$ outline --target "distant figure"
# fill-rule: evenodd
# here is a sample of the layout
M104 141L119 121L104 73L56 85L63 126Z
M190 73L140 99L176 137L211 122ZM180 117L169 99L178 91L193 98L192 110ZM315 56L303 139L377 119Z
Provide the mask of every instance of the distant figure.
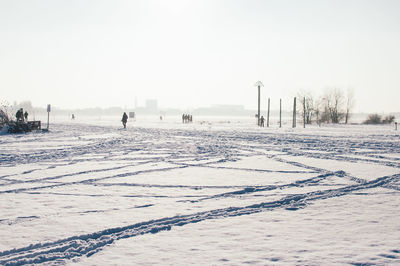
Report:
M16 118L17 122L22 122L24 121L24 117L23 110L21 107L16 113Z
M72 114L71 119L74 120L75 118L74 114Z
M192 121L192 115L187 114L183 114L182 117L182 123L191 123Z
M24 114L25 121L28 121L28 113L26 110Z
M124 128L126 128L127 118L128 120L128 115L126 113L125 111L122 117L122 120L121 120L123 124Z
M265 120L263 116L261 116L260 122L260 126L263 127L264 127L264 122Z
M161 117L160 115L160 121L164 120L163 119L162 115Z

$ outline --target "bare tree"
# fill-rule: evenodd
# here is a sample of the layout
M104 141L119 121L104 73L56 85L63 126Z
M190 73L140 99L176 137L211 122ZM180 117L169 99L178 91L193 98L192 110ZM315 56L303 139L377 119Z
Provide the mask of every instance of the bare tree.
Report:
M298 93L298 98L299 98L302 104L302 105L298 107L301 108L301 113L304 120L305 118L306 124L310 124L312 123L312 119L314 115L315 109L315 105L313 97L311 92L305 91Z
M322 125L320 124L324 122L329 122L329 115L326 115L330 112L326 111L325 100L321 97L320 97L315 100L314 106L314 112L316 116L316 121L318 125Z
M335 123L339 123L345 116L345 98L342 91L340 89L336 88L331 88L333 89L328 89L325 93L323 98L322 98L324 102L324 112L323 117L328 116L329 118L329 122Z

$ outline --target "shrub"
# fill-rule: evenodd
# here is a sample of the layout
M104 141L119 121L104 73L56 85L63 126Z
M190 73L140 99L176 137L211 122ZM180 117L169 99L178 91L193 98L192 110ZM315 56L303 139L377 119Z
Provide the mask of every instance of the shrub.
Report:
M382 116L378 114L370 114L367 119L362 123L365 124L390 124L394 122L395 118L395 116L393 115L389 115L382 119Z
M367 118L363 123L364 124L381 124L382 122L382 116L381 116L378 114L370 114Z
M389 115L385 117L382 121L382 123L386 124L390 124L394 122L395 118L395 116L393 115Z

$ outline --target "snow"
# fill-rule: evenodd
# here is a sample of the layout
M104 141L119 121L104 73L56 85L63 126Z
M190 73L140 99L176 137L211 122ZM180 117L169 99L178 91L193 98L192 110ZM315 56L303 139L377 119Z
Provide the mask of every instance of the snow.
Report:
M58 117L48 133L36 132L15 135L3 134L0 138L0 265L42 264L121 265L143 264L182 265L190 264L322 264L400 264L400 219L397 211L400 201L400 138L398 132L389 127L345 125L299 128L257 128L252 119L226 118L200 118L192 124L182 124L179 117L168 117L162 121L150 118L129 121L127 130L121 130L120 118L108 118L73 121Z

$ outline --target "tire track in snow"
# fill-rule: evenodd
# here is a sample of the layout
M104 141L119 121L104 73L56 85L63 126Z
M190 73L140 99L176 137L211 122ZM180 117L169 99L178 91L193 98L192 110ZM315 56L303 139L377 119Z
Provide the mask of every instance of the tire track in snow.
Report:
M274 173L291 174L295 174L314 173L319 173L316 171L312 171L314 170L309 171L303 170L305 171L297 170L272 170L266 169L246 168L231 167L225 166L218 166L199 164L191 164L183 163L179 165L186 165L192 167L200 167L216 169L230 170L249 171L255 172Z
M327 170L325 169L307 165L304 164L299 162L293 161L288 160L274 156L274 157L271 158L277 161L293 165L299 167L322 173L327 172ZM345 177L346 177L355 182L359 183L363 183L368 182L364 179L358 178L351 175L343 171L339 171L337 172L342 172L344 178Z
M185 168L188 166L177 166L175 167L171 167L156 169L141 170L132 172L128 172L105 177L97 178L93 178L79 181L60 183L53 184L34 187L22 188L0 191L0 194L9 193L16 193L34 190L59 187L71 185L81 184L96 185L95 181L100 181L115 178L131 176L147 173L166 171Z
M399 180L400 174L399 174L379 178L365 183L347 186L342 188L325 190L287 196L279 200L255 204L243 207L231 207L207 211L186 215L162 218L134 224L128 226L112 228L89 234L76 236L52 242L33 244L22 248L7 250L0 253L0 264L5 265L17 265L50 262L65 260L85 255L90 256L100 251L104 247L120 239L134 237L140 235L168 230L175 226L182 226L187 224L196 223L207 220L218 219L248 215L265 211L270 211L281 208L285 208L288 210L294 210L306 206L314 201L343 196L356 191L380 187L391 182Z
M326 172L327 170L320 168L315 167L306 165L299 162L292 161L277 157L278 156L271 156L271 159L273 159L277 161L289 164L307 169L318 172ZM356 177L344 172L345 171L337 171L343 173L342 177L346 177L352 181L356 182L361 184L367 182L365 179L360 178ZM395 190L400 190L400 187L396 185L391 184L387 184L382 187ZM288 153L288 155L295 156L292 154ZM330 160L335 160L334 158L330 158ZM320 159L322 158L317 158Z
M336 176L343 177L347 174L341 170L336 172L331 172L324 174L318 175L318 176L303 180L299 180L293 183L281 185L258 186L257 187L253 186L249 186L243 189L235 191L218 194L210 197L207 197L196 200L192 200L191 202L197 202L212 199L224 197L229 197L247 194L265 191L269 191L278 189L282 189L294 187L303 187L312 184L317 184L321 181L331 176Z
M145 164L160 162L156 160L150 160L152 161L140 162L133 164L129 164L121 166L98 169L88 170L83 171L64 174L51 177L47 177L41 178L22 181L20 180L12 180L14 181L6 184L0 184L0 187L3 186L15 184L34 183L41 183L39 182L54 180L66 177L75 176L86 174L96 173L108 171L118 170L123 169L129 167L137 166ZM31 172L25 171L29 173ZM17 175L19 174L14 174Z

